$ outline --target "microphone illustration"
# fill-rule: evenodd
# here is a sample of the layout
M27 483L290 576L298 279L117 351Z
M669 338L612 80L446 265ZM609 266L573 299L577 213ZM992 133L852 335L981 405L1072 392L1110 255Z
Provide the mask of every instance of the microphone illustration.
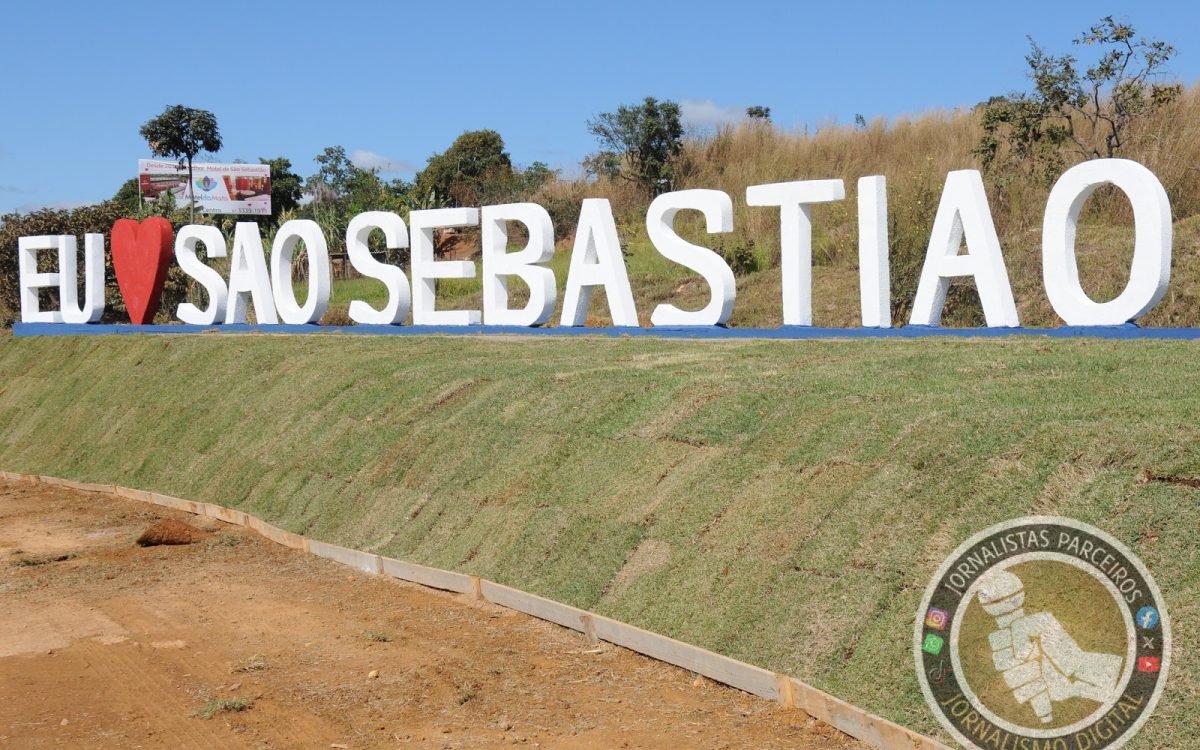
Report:
M1051 612L1027 614L1023 607L1025 599L1024 585L1018 576L1007 570L995 569L980 579L977 596L982 608L995 619L997 629L989 637L994 667L1001 673L1015 700L1022 704L1028 703L1043 724L1053 722L1053 704L1074 697L1084 698L1103 704L1115 698L1124 660L1122 655L1086 652L1081 648Z

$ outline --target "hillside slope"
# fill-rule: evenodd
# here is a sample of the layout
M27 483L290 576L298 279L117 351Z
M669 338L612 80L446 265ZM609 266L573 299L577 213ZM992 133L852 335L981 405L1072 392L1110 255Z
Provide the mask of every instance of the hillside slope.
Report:
M1200 490L1169 479L1200 477L1200 397L1194 387L1196 343L1038 340L811 342L230 335L224 336L0 339L0 468L127 485L240 508L318 538L487 577L791 674L918 730L936 731L916 685L910 650L913 616L928 580L942 559L970 534L994 522L1031 513L1058 513L1098 525L1130 545L1155 574L1172 610L1177 649L1170 684L1156 717L1128 748L1189 748L1200 727L1196 622L1200 621Z

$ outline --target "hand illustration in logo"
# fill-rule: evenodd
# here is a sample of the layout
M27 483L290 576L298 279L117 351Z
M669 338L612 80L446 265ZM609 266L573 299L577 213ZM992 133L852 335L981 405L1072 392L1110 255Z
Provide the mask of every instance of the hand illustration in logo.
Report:
M1026 615L1023 607L1025 595L1023 582L1011 572L997 569L986 574L979 582L978 597L983 609L996 620L997 629L989 637L994 665L1019 703L1029 703L1043 724L1053 721L1053 703L1077 696L1105 704L1116 697L1123 661L1123 656L1083 651L1050 611Z

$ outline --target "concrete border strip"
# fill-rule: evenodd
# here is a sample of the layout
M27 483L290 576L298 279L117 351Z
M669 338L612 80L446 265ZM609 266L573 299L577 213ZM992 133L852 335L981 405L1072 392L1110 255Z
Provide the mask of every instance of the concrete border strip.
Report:
M109 494L113 494L115 490L114 485L77 482L69 480L65 480L62 485L79 491L88 492L95 492Z
M489 581L481 578L481 597L488 601L582 633L586 631L584 617L591 615L587 611Z
M145 491L132 489L120 486L115 486L114 494L121 497L148 503L154 503L153 497L153 493Z
M248 526L248 515L242 511L227 508L219 505L205 503L202 504L205 516L219 520L228 523L243 526Z
M307 549L311 554L340 563L372 575L380 575L383 571L381 559L379 555L309 539Z
M246 513L246 526L269 540L290 548L307 551L307 541L304 537L274 526Z
M474 591L473 577L464 574L452 572L386 557L381 557L382 570L385 575L431 588L462 594L470 594Z
M310 539L279 528L242 511L114 485L83 483L46 476L0 472L0 477L10 481L36 482L91 492L101 492L213 518L248 527L269 540L294 549L299 549L371 575L383 575L429 587L471 596L580 632L594 641L599 639L690 671L735 688L802 711L879 750L952 750L948 746L833 696L795 678L758 667L668 637L577 608L470 575L447 571Z
M157 493L149 493L148 502L164 507L187 512L197 515L204 515L203 510L203 504Z
M779 702L781 697L776 673L720 655L704 649L609 618L593 614L593 621L598 638L689 670L714 680L767 699Z

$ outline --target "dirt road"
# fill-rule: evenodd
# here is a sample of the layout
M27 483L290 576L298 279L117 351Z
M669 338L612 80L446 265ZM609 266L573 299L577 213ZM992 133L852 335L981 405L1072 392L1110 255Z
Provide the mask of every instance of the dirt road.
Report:
M855 748L863 746L805 716L610 645L591 646L580 635L496 606L388 579L366 576L318 558L274 545L248 530L132 501L23 483L0 483L0 748L486 748L519 746L553 748ZM157 520L171 518L199 527L198 540L190 545L139 547L133 541Z

